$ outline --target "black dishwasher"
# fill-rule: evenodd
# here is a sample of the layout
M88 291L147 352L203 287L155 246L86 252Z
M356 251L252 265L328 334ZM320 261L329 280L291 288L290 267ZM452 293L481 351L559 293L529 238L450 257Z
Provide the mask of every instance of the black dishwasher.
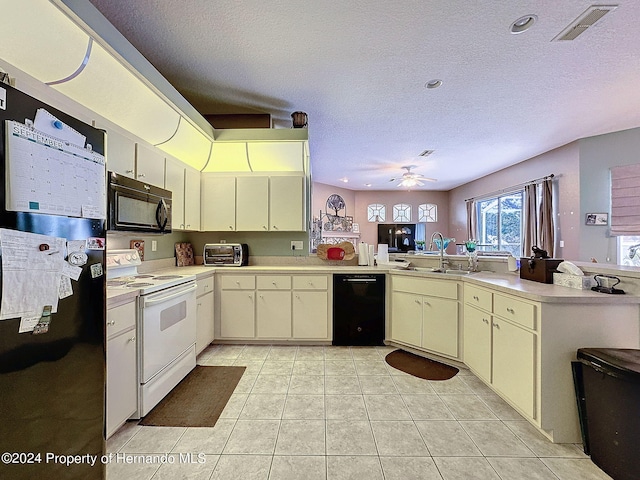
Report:
M385 329L385 274L333 274L333 345L351 345L355 346L374 345L383 345Z

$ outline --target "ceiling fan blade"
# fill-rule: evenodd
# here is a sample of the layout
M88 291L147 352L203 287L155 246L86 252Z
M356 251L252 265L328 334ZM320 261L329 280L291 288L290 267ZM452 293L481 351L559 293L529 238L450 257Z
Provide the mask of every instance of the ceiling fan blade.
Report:
M416 184L419 186L424 186L424 183L422 181L418 180L416 180Z

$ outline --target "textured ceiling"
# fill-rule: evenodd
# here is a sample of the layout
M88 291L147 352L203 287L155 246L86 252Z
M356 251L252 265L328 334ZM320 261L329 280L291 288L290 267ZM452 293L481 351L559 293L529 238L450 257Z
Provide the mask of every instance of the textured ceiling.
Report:
M446 190L580 138L640 126L640 1L618 0L619 7L573 42L550 41L591 4L580 0L537 0L533 1L457 0L324 0L316 2L295 0L90 0L118 30L203 114L270 112L277 127L291 127L290 113L299 109L308 113L313 181L354 189L396 189L388 179L402 175L402 165L416 165L415 172L439 180L416 189ZM515 36L508 31L512 22L525 14L536 14L539 20L529 31ZM444 83L439 89L425 89L426 82L439 77ZM425 149L436 150L428 159L417 156Z

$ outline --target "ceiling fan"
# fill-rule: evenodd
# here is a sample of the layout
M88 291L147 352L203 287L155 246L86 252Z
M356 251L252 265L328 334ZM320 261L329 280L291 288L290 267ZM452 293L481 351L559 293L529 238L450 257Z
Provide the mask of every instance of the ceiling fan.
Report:
M397 186L400 187L407 187L422 186L425 184L422 182L433 182L437 181L436 179L425 177L422 174L414 173L410 170L416 167L416 165L408 165L401 168L408 170L399 178L392 178L388 181L393 182L400 180Z

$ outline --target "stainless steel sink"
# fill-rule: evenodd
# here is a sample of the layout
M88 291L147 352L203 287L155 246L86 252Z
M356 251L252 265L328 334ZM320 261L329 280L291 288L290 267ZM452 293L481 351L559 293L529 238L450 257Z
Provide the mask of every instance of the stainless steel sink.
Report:
M439 270L437 269L422 267L416 267L412 269L415 270L414 271L444 275L469 275L477 272L471 272L466 270L452 269Z

